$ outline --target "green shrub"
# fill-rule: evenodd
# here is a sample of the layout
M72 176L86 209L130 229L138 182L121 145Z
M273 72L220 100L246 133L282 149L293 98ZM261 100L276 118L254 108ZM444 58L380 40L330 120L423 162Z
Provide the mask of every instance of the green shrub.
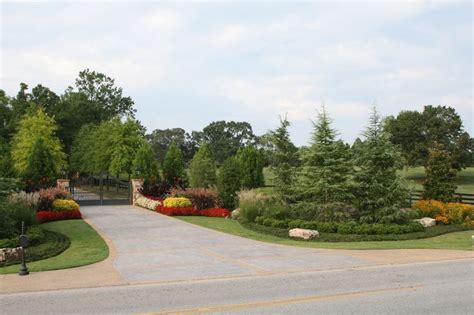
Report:
M4 202L0 202L0 239L13 237L12 236L16 233L17 233L15 226L15 222L10 214L9 210L8 203Z

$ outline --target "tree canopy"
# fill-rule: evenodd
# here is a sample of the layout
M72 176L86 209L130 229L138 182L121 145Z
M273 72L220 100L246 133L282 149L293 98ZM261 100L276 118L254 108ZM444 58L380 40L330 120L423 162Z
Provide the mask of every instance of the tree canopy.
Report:
M35 143L41 138L45 146L51 154L55 167L55 173L58 173L62 165L64 165L66 160L66 156L63 151L60 141L56 135L57 126L54 119L48 115L46 113L42 108L31 108L29 113L25 114L19 123L17 131L13 137L11 145L12 149L11 153L16 171L21 175L26 171L29 156L31 155Z

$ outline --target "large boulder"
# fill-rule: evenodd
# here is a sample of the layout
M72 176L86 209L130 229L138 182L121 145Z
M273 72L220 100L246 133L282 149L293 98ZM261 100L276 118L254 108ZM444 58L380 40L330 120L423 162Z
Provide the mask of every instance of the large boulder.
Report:
M314 237L319 237L319 232L315 230L303 229L299 228L289 229L289 236L292 237L298 238L302 238L306 240L316 238Z
M428 227L435 226L436 224L436 220L432 218L428 217L426 217L419 219L415 219L414 221L419 223L424 227Z
M239 218L240 214L240 209L238 208L234 210L231 213L231 219L236 220Z

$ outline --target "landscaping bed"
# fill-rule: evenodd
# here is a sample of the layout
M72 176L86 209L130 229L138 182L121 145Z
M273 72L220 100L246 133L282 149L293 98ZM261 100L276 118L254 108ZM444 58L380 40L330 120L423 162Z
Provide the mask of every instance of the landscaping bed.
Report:
M109 250L105 242L93 228L83 220L68 220L64 221L58 221L42 224L41 227L46 231L58 235L62 235L70 241L70 245L60 253L56 253L54 257L50 256L48 258L28 263L29 270L33 272L38 271L42 271L62 269L82 266L92 264L103 260L107 258L109 254ZM2 267L0 267L0 274L17 273L19 268L18 264Z
M325 242L352 242L375 241L388 241L411 240L427 238L433 237L448 233L472 230L474 229L472 227L460 225L437 225L437 226L426 228L422 231L400 234L382 234L378 235L356 234L327 233L321 232L318 237L310 240L296 239L296 241ZM265 226L253 223L243 223L242 226L255 232L268 234L282 238L290 238L288 235L288 229Z
M34 244L26 249L26 261L31 262L40 260L56 256L60 254L65 251L69 247L71 243L69 238L63 234L45 229L40 229L41 237L36 239L35 240ZM0 240L0 247L16 247L17 245L16 240ZM21 261L0 262L0 267L3 267L11 265L17 264Z

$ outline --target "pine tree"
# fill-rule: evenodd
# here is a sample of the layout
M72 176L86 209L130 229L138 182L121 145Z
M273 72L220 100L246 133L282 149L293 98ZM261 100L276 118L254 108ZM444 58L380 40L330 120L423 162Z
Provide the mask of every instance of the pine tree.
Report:
M27 158L26 168L23 174L23 178L27 184L27 190L35 190L44 187L48 187L54 184L57 174L53 155L50 148L45 143L44 138L38 138L34 143L30 154Z
M290 123L285 115L284 119L280 118L280 126L275 131L271 132L271 141L275 148L274 156L275 164L272 168L275 178L274 180L277 192L283 199L288 201L290 198L290 193L294 175L294 167L299 164L296 146L291 142L288 130Z
M231 157L225 160L219 171L217 181L217 188L220 199L225 207L229 209L234 209L237 203L237 192L240 190L241 176L240 164L235 157Z
M154 180L159 179L160 175L159 174L158 163L155 157L153 150L150 145L146 142L144 142L137 152L133 161L133 171L135 176L141 178L150 179Z
M429 156L426 167L425 165L426 178L423 184L424 188L423 199L433 199L447 202L452 201L454 193L457 188L456 183L457 170L452 167L452 159L450 154L445 149L443 145L436 143L429 151Z
M331 126L331 121L327 114L324 105L314 125L314 129L311 146L303 153L303 166L298 170L297 177L292 188L292 197L296 202L298 206L306 207L307 211L315 211L320 205L339 205L352 202L353 197L351 190L351 175L353 170L349 148L341 141L336 139L336 132Z
M190 172L190 179L192 187L198 187L207 188L216 184L216 166L214 161L210 150L208 145L204 144L196 153L191 161L189 170Z
M168 148L164 159L163 168L163 175L165 180L169 182L173 186L185 186L187 181L185 171L185 167L182 153L177 144L173 141Z
M253 145L249 145L244 148L239 150L236 157L241 167L241 186L247 189L251 189L263 186L264 184L263 168L264 166L264 157Z
M365 141L360 143L354 159L357 169L355 179L356 183L355 194L355 203L361 214L361 221L365 223L373 223L377 222L386 223L401 223L404 219L400 209L408 194L407 185L396 172L403 164L402 158L400 153L390 140L390 135L384 131L381 118L374 107L367 126L364 132Z

